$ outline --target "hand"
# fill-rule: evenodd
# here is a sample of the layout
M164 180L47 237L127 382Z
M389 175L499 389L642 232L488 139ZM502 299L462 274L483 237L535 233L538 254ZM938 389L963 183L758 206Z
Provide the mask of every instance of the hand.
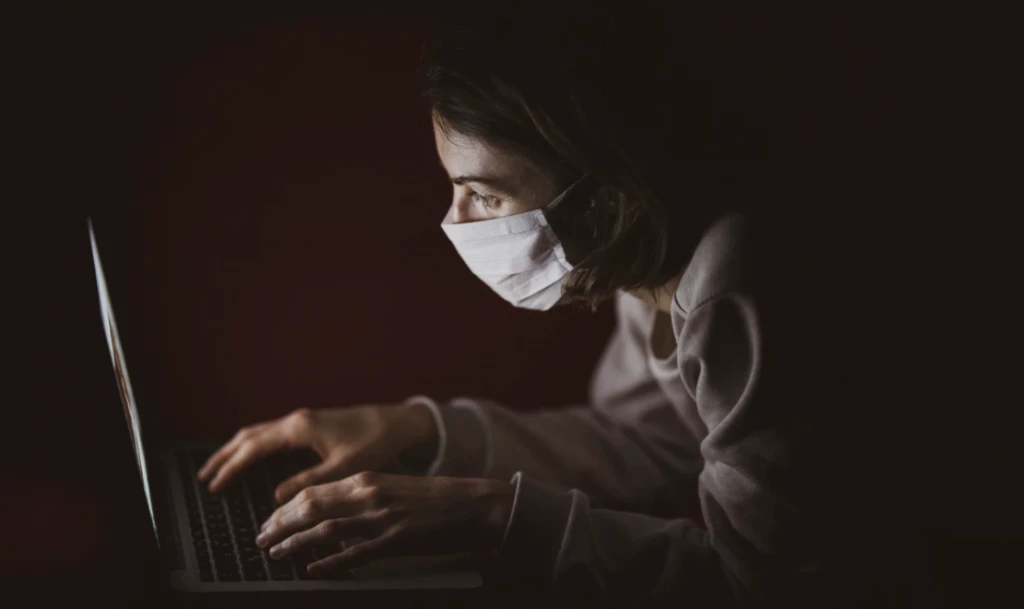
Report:
M310 575L319 577L339 573L382 558L436 555L498 548L511 513L514 485L499 480L406 476L364 472L342 480L307 488L277 510L264 524L255 542L262 548L269 548L271 558L278 559L322 545L338 546L341 541L362 540L337 553L310 564L307 569Z
M210 492L222 491L229 481L257 459L282 450L308 448L318 453L323 462L282 482L275 490L275 497L279 504L285 503L306 487L331 480L337 480L364 470L384 469L406 452L436 445L438 433L434 419L428 408L421 403L395 405L375 405L317 410L301 409L279 419L243 428L234 437L211 456L198 472L200 481L210 480Z

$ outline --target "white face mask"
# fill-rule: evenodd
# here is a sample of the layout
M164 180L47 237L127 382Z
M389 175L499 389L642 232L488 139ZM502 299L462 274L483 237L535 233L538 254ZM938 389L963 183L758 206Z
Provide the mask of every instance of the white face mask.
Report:
M554 209L580 181L576 181L544 208L505 217L482 221L456 224L452 223L452 208L448 212L441 226L470 270L499 295L516 307L537 310L548 310L560 301L562 296L562 280L573 268L567 260L562 244L550 226L545 213Z

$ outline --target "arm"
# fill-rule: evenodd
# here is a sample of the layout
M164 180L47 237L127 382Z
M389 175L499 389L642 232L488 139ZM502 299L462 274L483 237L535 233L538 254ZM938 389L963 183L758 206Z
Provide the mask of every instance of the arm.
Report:
M684 424L648 370L645 344L653 312L642 302L624 294L617 300L617 328L595 372L591 389L593 408L579 407L528 413L518 413L486 400L458 399L441 403L418 397L434 411L441 437L438 454L428 473L443 476L490 477L508 480L517 470L562 490L579 487L603 505L653 512L696 512L696 476L700 468L699 447L694 435Z
M764 603L842 603L875 586L877 574L906 568L913 563L898 551L895 534L862 515L836 512L835 504L814 495L818 480L795 468L794 452L805 437L799 419L784 414L764 401L758 391L761 371L761 346L756 310L747 298L726 294L693 310L678 336L680 369L710 433L701 446L706 465L700 475L700 497L707 529L687 519L669 520L593 508L583 492L551 490L524 473L515 476L516 494L500 557L505 566L498 572L516 578L526 577L561 590L578 591L603 598L634 602L670 601L681 606L731 606Z

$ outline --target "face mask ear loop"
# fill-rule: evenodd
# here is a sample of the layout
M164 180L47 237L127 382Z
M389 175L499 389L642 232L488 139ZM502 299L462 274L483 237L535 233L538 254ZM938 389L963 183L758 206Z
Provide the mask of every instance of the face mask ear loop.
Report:
M588 178L591 174L588 172L582 176L575 182L569 186L549 204L543 209L545 216L547 216L552 213L557 213L574 190Z
M580 251L579 232L582 228L585 213L589 208L590 202L571 196L575 193L586 197L589 188L594 180L588 171L549 204L543 211L544 217L562 246L567 261L571 264L578 263L585 252Z

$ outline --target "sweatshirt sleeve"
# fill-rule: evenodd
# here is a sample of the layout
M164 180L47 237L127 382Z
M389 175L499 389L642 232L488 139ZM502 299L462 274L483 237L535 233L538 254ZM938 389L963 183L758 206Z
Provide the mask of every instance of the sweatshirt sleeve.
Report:
M668 602L676 606L838 606L850 601L854 592L874 588L883 563L896 568L905 557L897 552L886 531L865 520L831 511L832 504L813 496L816 482L792 460L805 430L787 409L761 400L758 389L761 372L761 343L756 312L750 299L728 293L696 308L682 325L678 341L680 370L710 433L701 446L705 464L699 478L699 494L706 528L689 519L667 519L595 508L583 492L553 490L523 471L513 478L518 490L499 556L504 566L497 571L507 578L524 578L560 590L633 605ZM850 557L869 557L864 563Z
M427 475L489 477L508 480L517 470L556 489L582 489L597 505L655 513L697 513L696 477L700 470L699 444L694 433L685 425L647 367L646 343L653 311L636 298L623 294L616 300L617 327L592 378L591 405L520 413L488 400L461 398L441 403L420 395L410 399L426 404L434 413L440 434L439 449Z

